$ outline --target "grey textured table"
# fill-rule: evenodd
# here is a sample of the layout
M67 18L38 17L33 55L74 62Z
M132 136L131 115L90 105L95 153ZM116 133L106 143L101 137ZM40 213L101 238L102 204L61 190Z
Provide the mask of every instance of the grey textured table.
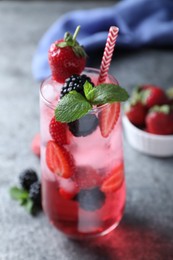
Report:
M1 108L0 121L0 231L1 238L0 247L0 260L75 260L79 259L88 260L114 260L118 259L129 260L146 260L166 260L173 259L173 170L173 158L160 159L144 155L134 150L124 140L127 190L127 202L124 217L118 228L109 235L96 241L81 243L69 240L51 226L43 213L34 218L29 215L15 202L10 199L8 191L10 187L18 183L18 175L20 171L31 166L39 172L39 160L31 153L30 143L34 135L39 129L39 101L38 92L39 84L33 80L31 72L31 61L39 39L48 28L59 16L67 11L82 8L92 8L99 5L96 1L83 3L73 2L66 3L58 2L12 2L0 1L0 50L1 54L0 63L0 104ZM158 84L166 88L173 84L173 51L149 49L133 53L116 53L111 67L111 71L125 87L130 91L135 84L147 82ZM99 62L95 61L94 65L99 66ZM106 2L105 6L112 2Z

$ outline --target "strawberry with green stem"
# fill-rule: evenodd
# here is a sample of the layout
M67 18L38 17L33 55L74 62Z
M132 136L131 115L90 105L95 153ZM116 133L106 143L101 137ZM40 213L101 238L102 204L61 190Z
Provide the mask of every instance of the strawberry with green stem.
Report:
M155 106L151 109L147 115L146 120L146 125L147 131L154 134L163 135L169 135L173 134L173 109L171 106L167 105L162 105L164 106Z
M157 105L161 105L168 104L168 98L166 95L165 91L160 87L155 85L150 84L146 84L144 85L138 86L135 91L134 90L133 96L138 96L138 98L140 98L141 103L147 108L149 109L154 106Z
M79 74L83 71L86 64L86 58L87 56L84 49L76 40L76 38L80 29L80 26L78 26L75 31L73 36L68 32L64 34L64 39L58 40L53 43L50 47L49 51L48 52L48 59L52 74L53 79L61 83L64 83L66 78L70 77L73 74Z
M147 114L147 110L145 106L139 101L140 102L134 102L130 101L125 107L125 113L131 123L138 127L143 127L145 124L145 118Z

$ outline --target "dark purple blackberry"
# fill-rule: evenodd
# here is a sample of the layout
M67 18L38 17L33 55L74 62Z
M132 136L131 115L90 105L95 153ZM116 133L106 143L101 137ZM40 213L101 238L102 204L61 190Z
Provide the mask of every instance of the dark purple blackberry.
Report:
M74 121L70 123L68 123L69 129L74 136L78 137L83 136L83 137L88 135L95 131L98 125L98 118L93 114L87 114L79 119Z
M60 98L61 98L66 94L73 90L75 90L81 94L84 95L83 87L86 81L87 81L92 84L93 88L94 86L94 85L89 77L84 74L80 75L77 75L75 74L71 76L72 77L67 78L63 86L60 94Z
M41 184L38 180L37 182L33 183L30 188L29 192L29 196L32 201L33 201L35 206L40 206L41 208Z
M100 187L94 187L96 188L88 189L81 189L80 191L74 199L78 201L81 208L88 211L94 211L101 208L105 202L105 194L98 188Z
M38 177L36 172L32 169L27 169L22 172L21 173L19 177L19 180L22 187L23 188L28 191L29 191L29 190L31 186L34 182L38 181Z

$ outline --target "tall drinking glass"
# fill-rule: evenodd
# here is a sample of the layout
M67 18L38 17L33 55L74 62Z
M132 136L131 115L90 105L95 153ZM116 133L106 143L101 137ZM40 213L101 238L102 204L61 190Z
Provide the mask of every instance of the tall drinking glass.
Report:
M73 159L75 165L73 175L68 178L65 178L52 172L47 163L46 156L46 151L48 148L48 143L56 143L52 139L49 128L50 122L54 116L55 108L58 102L62 85L50 77L42 83L40 90L40 104L41 126L41 161L42 183L42 202L44 211L53 225L60 231L72 238L87 238L107 234L118 225L123 215L126 194L125 187L123 155L121 115L107 138L103 136L100 129L100 121L101 115L110 104L103 105L94 109L88 114L90 116L85 116L79 120L78 129L80 136L75 136L71 130L69 125L69 140L68 144L63 145L63 149L68 152ZM99 74L99 70L87 67L83 73L90 77L96 85ZM111 83L118 84L116 79L109 74L105 83ZM57 162L62 159L57 157Z

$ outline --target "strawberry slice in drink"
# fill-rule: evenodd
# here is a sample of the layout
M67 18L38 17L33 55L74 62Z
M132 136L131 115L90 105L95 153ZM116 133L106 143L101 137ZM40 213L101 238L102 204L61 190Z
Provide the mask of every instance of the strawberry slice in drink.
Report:
M48 141L46 149L46 162L49 169L55 174L64 178L69 178L73 175L75 167L75 165L74 160L72 156L66 149L66 148L59 144L53 141Z
M103 108L99 115L99 124L101 133L103 137L107 138L114 127L119 117L120 113L120 103L116 102L117 103L109 104Z
M108 175L110 176L103 182L101 189L104 192L114 192L120 188L123 182L124 178L124 166L122 162L121 164L120 164L114 168L112 170Z

